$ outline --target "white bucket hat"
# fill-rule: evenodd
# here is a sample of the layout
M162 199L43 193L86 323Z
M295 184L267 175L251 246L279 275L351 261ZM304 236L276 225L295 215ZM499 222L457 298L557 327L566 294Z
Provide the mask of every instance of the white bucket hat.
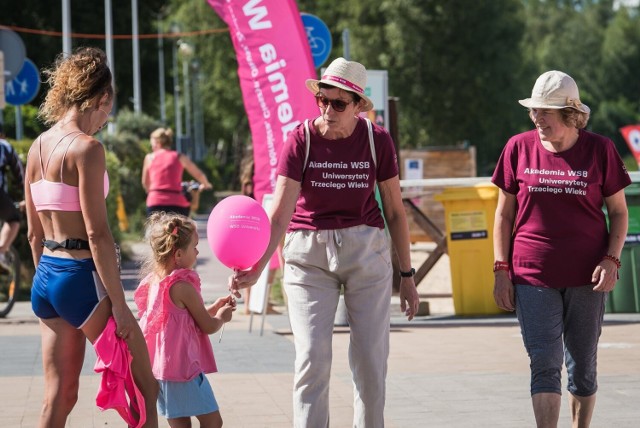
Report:
M362 64L339 57L330 63L320 80L310 79L306 80L306 86L315 96L319 91L319 83L323 83L348 91L358 94L365 102L363 111L368 111L373 109L373 103L364 93L366 87L367 75L365 67Z
M520 104L528 108L547 109L555 109L572 108L584 113L590 113L590 108L579 100L579 92L576 82L567 74L559 71L553 70L544 73L538 77L533 88L532 93L530 98L519 100Z

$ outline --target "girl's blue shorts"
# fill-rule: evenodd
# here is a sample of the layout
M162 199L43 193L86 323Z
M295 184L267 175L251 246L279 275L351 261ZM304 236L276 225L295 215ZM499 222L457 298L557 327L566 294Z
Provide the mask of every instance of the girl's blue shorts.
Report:
M191 381L183 382L159 380L160 389L157 402L158 413L168 419L196 416L216 412L219 408L212 389L205 374L201 373Z

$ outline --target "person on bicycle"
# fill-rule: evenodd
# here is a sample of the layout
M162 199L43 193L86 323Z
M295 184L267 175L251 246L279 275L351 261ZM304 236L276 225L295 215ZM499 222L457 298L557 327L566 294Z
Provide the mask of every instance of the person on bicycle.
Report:
M19 231L20 225L20 213L13 199L8 192L10 183L12 189L23 189L24 185L24 172L23 165L18 155L12 146L5 138L3 126L0 122L0 218L4 223L0 231L0 271L5 272L10 270L5 255L15 240ZM11 172L12 180L7 180L7 169Z
M172 149L173 133L171 129L165 128L158 128L150 134L152 152L146 155L143 164L141 181L144 189L147 193L146 204L148 217L154 212L163 211L176 213L189 217L191 209L191 203L184 194L182 188L183 171L185 170L201 184L200 189L210 189L214 188L207 177L187 155Z

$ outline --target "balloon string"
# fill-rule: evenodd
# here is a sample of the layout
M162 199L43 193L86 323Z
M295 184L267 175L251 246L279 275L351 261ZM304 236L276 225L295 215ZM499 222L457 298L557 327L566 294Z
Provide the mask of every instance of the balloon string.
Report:
M222 339L226 322L224 322L220 332L220 334L218 343L220 343ZM232 299L234 298L232 292L230 295ZM237 269L235 269L233 270L237 272Z
M224 323L221 329L221 330L218 343L220 343L222 339L224 331L224 330L226 323Z

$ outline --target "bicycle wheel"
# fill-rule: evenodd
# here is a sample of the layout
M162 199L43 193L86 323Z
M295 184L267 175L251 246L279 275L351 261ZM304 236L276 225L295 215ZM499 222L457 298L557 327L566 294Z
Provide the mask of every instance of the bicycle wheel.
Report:
M8 269L0 268L0 318L6 317L11 310L15 302L17 289L19 288L20 276L20 259L16 250L12 246L9 251L5 254L6 264Z

